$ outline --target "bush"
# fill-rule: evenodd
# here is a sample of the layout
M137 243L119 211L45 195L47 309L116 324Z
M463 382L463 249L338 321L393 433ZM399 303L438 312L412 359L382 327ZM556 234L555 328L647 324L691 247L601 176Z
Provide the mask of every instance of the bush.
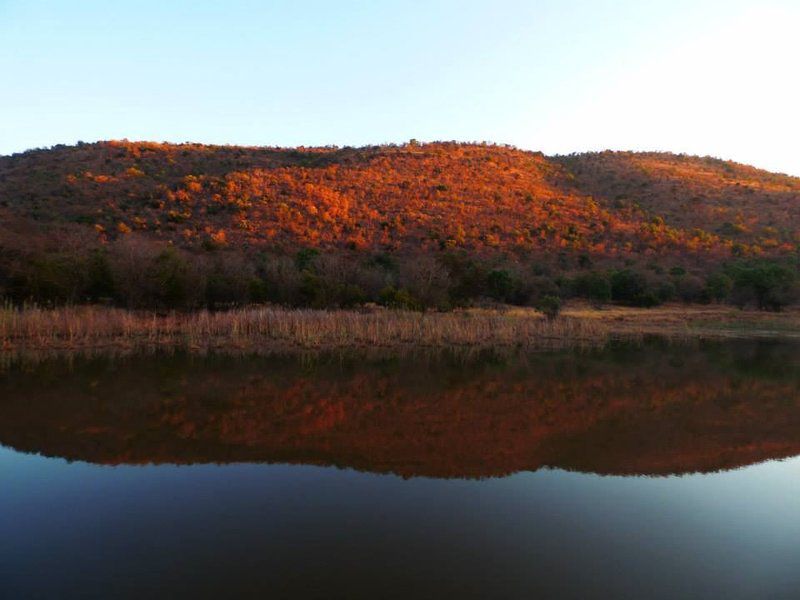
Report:
M659 303L667 302L674 299L677 293L676 286L672 281L667 280L657 281L654 292L653 292Z
M84 299L89 282L89 276L87 262L81 256L69 253L53 252L46 252L23 258L12 271L8 279L6 294L15 302L20 303L30 300L51 305L76 302Z
M299 303L304 306L309 306L317 308L336 307L349 307L362 304L369 299L362 285L367 284L371 289L375 288L377 282L370 280L367 271L357 263L344 257L314 254L310 260L306 262L306 268L302 271L299 289Z
M710 301L715 301L720 302L726 300L729 296L733 288L733 280L727 275L723 273L718 273L709 276L706 280L706 295Z
M777 310L800 299L800 279L794 264L765 260L741 260L703 278L680 267L657 269L654 263L647 272L632 265L609 273L591 270L580 272L571 279L551 270L552 263L525 263L507 256L504 263L495 258L478 259L461 250L441 254L383 254L321 253L315 249L306 249L289 256L259 254L252 257L222 247L213 253L189 252L133 232L104 246L85 239L32 240L25 251L0 251L0 296L16 303L32 301L47 305L91 301L114 302L131 308L188 310L202 306L221 308L253 302L271 302L288 306L349 307L375 301L389 307L419 310L427 308L446 309L484 299L534 307L549 315L557 315L564 292L586 299L598 307L610 301L646 308L674 298L689 302L730 301L740 306L752 305L763 310Z
M422 306L436 308L445 309L450 307L448 291L450 287L450 280L448 272L439 262L429 256L416 256L400 264L397 282L397 287L406 289Z
M675 290L678 298L684 302L688 303L697 302L707 302L706 289L706 282L694 275L689 274L685 274L675 279Z
M159 251L159 246L133 234L116 241L109 249L109 261L112 275L116 301L130 308L147 308L152 307L154 294L153 285L148 272L149 266L154 260Z
M264 281L264 286L266 293L266 299L271 302L284 305L297 305L301 304L300 289L303 279L293 260L287 257L277 257L269 259L263 259L259 269L260 278Z
M561 289L557 282L550 277L545 275L536 275L521 279L515 292L514 304L535 306L546 296L560 297L561 293Z
M251 300L251 291L256 289L257 282L264 283L255 277L255 270L252 264L236 254L225 254L215 257L207 269L205 299L207 305L212 308L226 306L246 304ZM263 288L260 302L264 300L266 290Z
M253 276L248 283L248 294L251 302L258 303L263 303L269 300L269 289L267 284L264 280L257 276Z
M550 295L546 295L537 300L535 307L538 311L543 313L550 321L556 318L560 312L561 308L561 301L559 297Z
M392 286L388 286L380 292L379 300L381 304L390 308L412 310L421 310L422 306L406 289L398 289Z
M783 265L774 263L759 263L761 264L737 265L732 268L733 288L731 294L731 301L739 307L754 305L760 310L780 311L786 305L797 302L800 297L797 274L795 270Z
M187 257L175 249L168 247L157 255L151 266L150 275L154 283L154 305L163 308L184 310L197 307L200 303L205 290L205 282L201 272Z
M295 257L295 261L298 271L303 271L309 269L314 261L319 255L319 251L317 249L309 248L298 251Z
M488 296L500 302L508 302L514 292L515 283L510 273L505 270L496 269L489 272L486 279Z
M462 253L456 254L445 254L441 259L441 263L446 270L450 284L448 291L448 297L451 303L458 305L462 305L487 294L486 285L487 274L485 268L477 263L470 257Z
M644 275L630 269L625 269L612 273L611 280L612 299L617 302L631 306L650 307L658 305L661 302L655 292L649 288L648 282Z
M101 300L109 300L114 298L116 294L116 289L114 283L114 278L107 252L103 249L96 249L90 254L87 267L88 283L86 292L88 297L92 300L96 301Z
M612 291L611 284L607 275L603 273L593 271L578 275L573 281L573 290L576 295L590 301L592 305L598 308L610 301L612 297Z

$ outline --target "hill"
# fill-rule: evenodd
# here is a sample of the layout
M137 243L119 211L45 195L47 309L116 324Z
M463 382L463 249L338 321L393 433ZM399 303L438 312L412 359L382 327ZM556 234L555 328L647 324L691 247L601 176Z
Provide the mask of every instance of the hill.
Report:
M605 152L558 157L557 161L568 170L576 191L593 195L606 210L630 209L648 214L653 222L662 221L668 226L684 232L694 231L700 239L715 235L727 247L742 253L756 253L793 252L800 241L800 229L796 225L800 216L800 179L772 173L752 167L718 159L656 153Z
M609 152L552 158L507 147L445 143L381 147L289 149L117 142L100 143L33 151L0 158L0 201L14 217L49 224L77 223L92 226L107 239L121 236L129 229L191 247L222 230L228 243L250 247L293 248L304 246L391 250L462 248L474 251L530 252L564 250L602 255L684 252L725 256L735 244L745 245L744 252L794 252L800 232L800 180L714 159L671 155Z
M716 159L649 153L610 152L550 157L505 146L448 143L392 145L357 148L270 148L114 141L30 151L0 158L0 249L5 255L5 288L13 287L14 274L41 254L121 246L137 246L138 257L164 243L198 258L217 251L264 272L263 257L333 256L347 264L367 260L411 262L427 265L428 279L436 279L443 264L451 279L478 261L489 271L501 265L507 272L565 272L593 265L604 269L635 265L694 270L705 275L733 257L795 257L800 238L800 179Z

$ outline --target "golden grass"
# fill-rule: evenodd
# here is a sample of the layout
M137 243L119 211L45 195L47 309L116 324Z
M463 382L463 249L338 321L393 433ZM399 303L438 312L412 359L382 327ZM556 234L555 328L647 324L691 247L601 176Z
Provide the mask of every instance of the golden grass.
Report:
M670 337L769 337L792 338L800 336L800 308L794 307L778 313L750 310L742 310L726 305L689 305L677 303L663 305L655 308L642 308L609 306L599 310L584 303L572 303L563 311L563 315L577 320L601 323L610 329L614 335L622 337L630 335L658 335Z
M94 306L76 306L53 309L29 308L18 310L8 307L0 310L0 347L9 350L29 348L48 349L82 349L100 347L185 347L189 349L226 348L281 348L326 349L342 347L391 347L502 346L549 347L563 343L582 343L606 339L604 324L566 317L550 321L531 311L523 315L500 312L478 312L424 313L385 310L355 311L296 310L267 307L254 307L221 312L170 313L165 315Z
M602 344L612 338L639 339L648 335L658 335L673 339L690 339L706 337L800 337L800 310L774 314L737 310L730 307L670 305L652 309L610 307L599 310L579 303L567 306L558 318L551 321L531 309L511 308L504 310L471 309L446 313L425 313L383 310L298 310L270 307L252 307L220 312L169 313L163 314L98 306L76 306L53 309L0 307L0 350L7 354L31 351L55 352L154 349L277 351L288 350L435 348L502 348L549 349L571 346Z

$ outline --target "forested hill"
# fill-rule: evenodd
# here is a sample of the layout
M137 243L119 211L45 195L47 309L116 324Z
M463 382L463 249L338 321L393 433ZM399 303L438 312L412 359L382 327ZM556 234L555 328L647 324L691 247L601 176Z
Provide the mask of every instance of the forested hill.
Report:
M793 253L800 241L800 180L714 159L663 154L610 152L552 157L502 146L444 143L379 147L289 149L120 142L104 142L34 151L0 158L0 203L6 212L4 222L24 222L36 229L84 227L106 241L135 231L190 248L210 243L229 244L239 249L294 249L306 247L354 249L373 252L460 249L470 252L528 254L555 252L608 256L690 253L722 258L735 254Z
M451 279L461 277L477 263L487 272L501 265L513 275L592 268L613 269L632 267L658 272L676 268L704 276L732 260L794 260L800 243L800 179L715 159L656 153L604 152L552 157L498 145L445 143L392 145L357 148L273 148L111 141L55 147L0 158L0 292L13 288L12 297L45 295L30 280L44 275L24 271L38 260L53 272L52 254L81 256L90 250L131 257L131 247L169 250L199 264L235 257L264 272L264 257L302 257L294 264L301 273L308 265L305 257L334 257L349 264L375 260L383 266L419 259L446 267Z

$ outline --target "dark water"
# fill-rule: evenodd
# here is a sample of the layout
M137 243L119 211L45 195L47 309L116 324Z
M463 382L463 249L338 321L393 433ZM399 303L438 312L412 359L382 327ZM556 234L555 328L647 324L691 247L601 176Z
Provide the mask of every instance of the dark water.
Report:
M520 356L421 356L392 359L331 356L314 358L147 357L59 362L9 368L0 375L0 598L216 597L339 597L796 598L800 596L800 457L800 364L800 347L787 344L740 342L683 347L655 346Z

